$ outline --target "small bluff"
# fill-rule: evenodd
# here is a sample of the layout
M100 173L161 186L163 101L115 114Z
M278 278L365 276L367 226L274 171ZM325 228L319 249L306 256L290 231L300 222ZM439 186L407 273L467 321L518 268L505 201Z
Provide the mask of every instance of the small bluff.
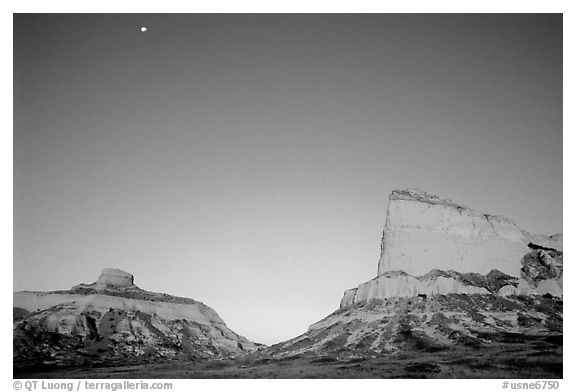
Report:
M105 290L108 288L115 289L113 288L120 289L130 287L134 285L134 279L133 275L121 270L112 268L107 268L102 271L100 276L94 285L96 290L100 291Z
M230 330L214 310L202 303L191 299L143 290L134 284L134 276L124 271L110 268L103 270L97 281L91 284L79 284L68 290L45 292L18 292L13 294L13 339L15 367L46 366L84 366L88 364L107 364L144 363L160 359L181 358L195 359L204 358L231 357L255 351L262 346L252 342Z

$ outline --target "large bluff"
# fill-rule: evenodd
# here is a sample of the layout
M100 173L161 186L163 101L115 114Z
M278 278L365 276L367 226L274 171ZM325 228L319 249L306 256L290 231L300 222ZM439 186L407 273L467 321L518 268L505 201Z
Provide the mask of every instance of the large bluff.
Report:
M562 235L534 235L521 230L508 218L484 214L469 208L424 192L411 189L393 192L390 197L377 277L344 292L339 309L310 327L307 332L293 339L270 347L265 352L280 359L303 355L320 355L324 357L376 358L397 353L463 353L468 358L472 349L482 352L493 350L498 358L506 349L516 350L520 347L533 347L536 342L544 348L543 352L554 361L562 361L563 262Z
M562 296L562 234L547 236L523 231L509 218L481 213L463 205L414 189L392 191L390 196L382 242L377 277L355 288L346 291L341 302L341 307L377 298L407 297L420 294L425 295L457 293L468 294L490 294L506 295L535 293ZM533 275L535 262L548 273Z

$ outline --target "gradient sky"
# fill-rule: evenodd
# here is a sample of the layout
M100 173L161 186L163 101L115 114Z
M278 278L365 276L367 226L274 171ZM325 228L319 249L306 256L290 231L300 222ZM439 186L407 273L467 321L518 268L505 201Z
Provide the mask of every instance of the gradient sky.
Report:
M117 267L133 273L140 288L198 299L215 309L232 329L252 340L270 344L302 334L309 325L337 309L343 291L375 277L389 193L394 189L417 187L486 212L508 216L526 230L549 234L562 232L562 15L162 15L14 15L14 290L55 290L95 281L104 267Z

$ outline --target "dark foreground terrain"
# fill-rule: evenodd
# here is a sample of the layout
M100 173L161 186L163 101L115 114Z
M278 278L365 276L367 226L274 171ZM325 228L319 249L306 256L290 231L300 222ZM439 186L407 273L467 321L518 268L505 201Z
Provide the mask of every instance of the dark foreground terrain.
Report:
M500 342L480 349L468 348L455 348L434 352L415 350L393 355L368 357L344 357L303 355L277 359L273 359L256 354L235 359L211 360L174 360L153 364L133 364L121 366L112 366L52 368L14 368L14 378L183 378L187 379L206 378L544 378L563 378L562 343L562 336L534 337L516 334L504 334L499 337Z

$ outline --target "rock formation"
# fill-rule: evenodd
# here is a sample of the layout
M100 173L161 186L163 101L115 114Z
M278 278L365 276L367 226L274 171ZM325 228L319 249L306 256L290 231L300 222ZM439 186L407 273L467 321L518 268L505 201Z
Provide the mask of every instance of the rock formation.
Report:
M390 270L402 270L413 275L422 275L435 268L463 272L475 272L486 274L494 268L513 276L520 276L520 261L525 254L529 252L528 243L533 237L528 238L512 220L501 216L484 214L460 204L412 189L402 191L393 191L390 196L381 249L381 255L378 268L378 276Z
M446 199L411 189L391 193L383 236L377 277L345 292L338 310L324 319L312 325L304 335L268 348L265 352L274 357L288 357L305 354L367 357L409 350L433 352L457 347L492 347L497 351L514 336L514 340L527 346L541 340L544 347L553 341L552 350L561 352L562 332L562 284L563 268L562 235L546 236L532 234L522 230L509 218L484 214Z
M509 344L511 350L519 350L539 346L547 354L557 353L557 358L562 359L562 301L551 296L517 296L505 297L493 294L450 294L429 296L396 297L352 304L341 308L325 318L310 326L307 332L297 337L270 347L264 351L271 358L292 358L300 356L317 356L325 358L353 359L357 361L361 359L379 358L383 355L409 354L413 357L441 351L467 352L470 356L470 350L503 352Z
M213 309L195 300L142 290L136 286L132 275L117 269L105 269L95 283L77 285L70 290L46 292L18 292L13 294L14 320L14 366L47 365L81 365L87 363L124 363L128 361L144 361L162 358L180 357L191 358L229 357L254 351L260 346L231 331Z
M121 270L112 268L105 268L102 272L95 284L95 289L98 291L109 289L122 289L133 286L134 282L134 278L133 275Z
M538 250L526 254L521 261L521 278L505 274L495 269L484 275L477 273L461 273L453 270L445 271L435 269L422 276L415 277L402 271L388 271L369 281L355 288L346 290L339 307L346 307L356 303L366 302L372 300L399 297L425 296L455 294L493 294L502 296L540 294L548 294L561 298L563 294L563 284L562 251L553 251Z
M549 293L561 297L562 287L562 234L547 236L521 230L510 218L484 214L463 205L414 189L392 191L390 196L382 243L377 277L355 289L346 291L342 300L343 305L375 298L386 298L419 294L476 293L498 293L483 285L478 286L460 278L461 274L476 274L485 275L499 273L518 278L515 282L502 290L501 294ZM553 259L554 271L548 280L532 279L530 266L525 266L527 255L539 252L539 266L546 265ZM447 271L448 276L437 276L432 279L427 274L434 270Z
M345 358L348 363L367 358L378 360L384 355L433 353L441 351L450 354L457 351L466 358L474 349L483 348L498 355L505 351L529 353L538 358L543 354L560 364L561 374L563 319L563 268L562 235L545 236L524 231L508 218L484 214L454 202L414 190L393 191L390 199L382 242L377 277L345 292L338 310L309 327L308 331L300 336L267 348L249 341L230 330L214 310L195 300L146 291L136 286L132 275L118 269L105 269L95 283L78 285L66 291L14 293L14 365L19 366L115 364L171 358L201 359L231 357L249 353L261 363L276 359L290 360L310 356L316 360L336 361ZM500 375L501 369L494 368L494 374Z

